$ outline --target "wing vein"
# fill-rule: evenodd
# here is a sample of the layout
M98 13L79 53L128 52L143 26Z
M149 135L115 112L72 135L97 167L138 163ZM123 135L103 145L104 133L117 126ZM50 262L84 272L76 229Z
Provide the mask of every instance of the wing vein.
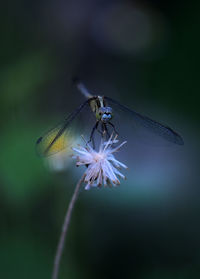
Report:
M180 135L173 130L169 127L162 124L146 116L144 116L119 103L119 102L108 97L104 97L107 101L116 105L122 110L131 114L135 121L145 128L149 129L154 133L160 136L169 141L170 141L179 145L183 145L185 143L184 142Z
M86 105L87 103L88 105L88 100L87 100L83 103L74 111L65 119L63 124L58 131L54 137L48 145L45 150L42 151L43 155L42 153L43 156L47 156L49 151L55 143L62 135L68 126L74 119L82 110ZM41 137L37 140L36 145L42 145L45 140L45 137L48 137L49 135L55 128L53 128L43 137Z

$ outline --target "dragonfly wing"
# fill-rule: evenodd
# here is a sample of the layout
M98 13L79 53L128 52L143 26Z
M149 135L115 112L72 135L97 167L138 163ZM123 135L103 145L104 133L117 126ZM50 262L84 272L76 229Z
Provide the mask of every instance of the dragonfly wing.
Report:
M87 100L79 106L76 110L69 115L67 119L66 118L63 122L47 132L36 141L36 147L37 153L41 156L49 156L61 151L62 150L72 143L73 137L72 129L71 128L71 124L75 121L73 121L79 114L83 109L87 107L87 110L89 110L88 100Z
M134 121L136 126L140 126L144 128L149 130L152 133L161 137L170 142L172 142L179 145L183 145L185 143L184 142L181 136L171 129L171 128L149 118L150 117L144 116L134 111L114 100L108 97L104 97L113 108L117 106L118 108L119 109L123 111ZM117 131L117 126L116 129Z
M36 150L38 155L41 156L48 156L56 154L56 153L61 151L67 147L68 145L69 142L70 144L71 136L70 129L67 129L67 127L63 130L64 125L62 124L60 124L46 133L37 140L36 145Z

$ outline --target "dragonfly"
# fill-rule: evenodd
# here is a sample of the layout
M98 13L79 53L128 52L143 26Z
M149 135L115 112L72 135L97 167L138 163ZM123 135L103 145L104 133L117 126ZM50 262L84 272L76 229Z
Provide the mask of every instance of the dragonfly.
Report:
M81 81L77 78L73 80L78 89L86 99L80 106L76 109L63 121L58 125L52 129L47 132L36 141L36 148L39 155L44 157L52 155L66 148L67 143L66 138L69 133L72 124L77 117L85 108L91 112L94 116L94 123L91 129L89 142L93 141L95 130L109 137L111 128L117 135L118 133L117 128L113 122L114 117L115 118L114 114L113 107L117 108L122 111L126 114L129 120L133 120L133 122L154 134L159 137L169 142L180 145L185 144L182 138L179 134L169 127L158 122L131 109L117 101L111 98L106 96L92 95Z

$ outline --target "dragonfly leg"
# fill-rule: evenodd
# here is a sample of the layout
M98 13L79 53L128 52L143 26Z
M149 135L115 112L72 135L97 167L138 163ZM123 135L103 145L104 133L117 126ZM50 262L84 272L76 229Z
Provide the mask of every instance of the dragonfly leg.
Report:
M114 124L110 122L107 123L110 124L113 128L113 129L117 136L118 135L120 134L116 131Z
M105 123L101 122L101 130L98 129L97 131L100 133L102 138L106 138L106 136L108 133L107 132L107 128Z
M104 122L104 132L106 135L108 140L110 138L110 134L106 124Z
M92 129L90 136L90 138L88 142L88 143L92 142L93 148L94 150L95 148L94 136L93 138L95 130L97 130L99 123L99 121L97 121Z
M102 138L107 139L110 137L110 134L108 129L106 123L101 122L101 130L97 129L97 130L101 135Z
M101 123L101 129L97 129L98 133L103 137L104 133L105 133L105 129L104 128L103 123Z

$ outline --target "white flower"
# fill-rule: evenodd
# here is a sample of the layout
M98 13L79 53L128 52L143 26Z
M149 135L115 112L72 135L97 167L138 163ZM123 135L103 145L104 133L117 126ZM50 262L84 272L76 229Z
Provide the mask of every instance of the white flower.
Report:
M117 143L116 136L113 140L113 134L107 142L101 142L98 153L88 144L84 147L79 145L79 148L72 148L79 154L72 157L77 159L76 166L85 165L87 168L85 172L85 176L84 181L87 185L86 185L85 189L88 190L92 187L99 187L103 185L105 186L110 185L116 185L120 184L119 178L125 179L125 177L119 170L121 167L126 169L128 167L114 158L113 153L117 152L126 142L122 143L116 147L113 147L113 144Z

